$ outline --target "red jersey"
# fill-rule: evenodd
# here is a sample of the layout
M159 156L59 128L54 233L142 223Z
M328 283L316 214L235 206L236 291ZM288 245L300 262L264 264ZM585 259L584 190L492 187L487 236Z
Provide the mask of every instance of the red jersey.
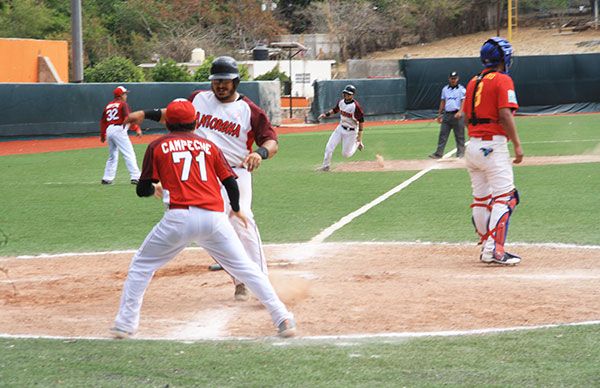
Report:
M471 137L482 137L486 135L507 135L499 121L499 110L502 108L510 108L514 111L518 108L518 104L513 81L509 75L499 72L487 72L477 86L477 91L474 90L477 82L477 76L473 77L467 85L464 103L464 111L466 119L470 120L472 116L473 104L473 97L475 100L474 109L477 120L486 119L490 121L486 123L481 123L474 125L470 123L468 126L468 135Z
M140 180L151 180L155 183L160 182L171 205L194 206L208 210L221 212L225 210L219 180L222 181L230 177L238 178L226 161L220 149L213 143L190 132L176 132L163 136L149 144L144 159Z
M111 125L122 125L125 119L130 113L130 108L126 102L118 99L115 99L108 104L104 109L100 123L101 130L101 134L105 136L107 127Z

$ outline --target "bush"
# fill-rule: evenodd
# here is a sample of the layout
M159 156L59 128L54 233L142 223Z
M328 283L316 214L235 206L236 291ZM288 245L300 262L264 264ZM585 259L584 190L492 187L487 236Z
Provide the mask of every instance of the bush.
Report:
M277 64L273 69L253 79L257 81L262 80L274 80L279 79L282 83L286 81L289 81L289 76L287 75L279 69L279 64Z
M199 82L204 82L209 81L210 70L212 62L216 58L213 56L208 56L203 63L199 66L194 74L194 81ZM249 70L247 66L242 64L238 64L238 67L240 75L240 79L243 81L249 80Z
M105 83L114 82L118 83L127 82L144 82L144 76L143 71L139 68L130 60L126 58L116 56L114 57L108 58L100 62L96 66L86 68L84 72L84 78L86 82L96 82Z
M186 68L177 64L173 59L168 59L164 60L160 60L152 70L151 69L150 75L151 79L155 82L188 82L192 80L192 75L188 72Z

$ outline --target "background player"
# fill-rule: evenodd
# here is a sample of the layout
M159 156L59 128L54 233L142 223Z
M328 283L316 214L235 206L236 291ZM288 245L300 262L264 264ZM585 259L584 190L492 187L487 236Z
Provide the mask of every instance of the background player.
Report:
M340 113L340 122L330 137L326 146L323 163L319 170L322 171L329 171L333 154L336 148L341 141L342 145L342 153L343 157L348 158L354 155L357 149L360 150L365 149L362 140L364 117L363 111L360 105L354 98L357 89L352 85L347 85L342 92L343 98L338 102L334 108L318 116L318 121L335 113Z
M278 151L277 135L263 110L246 97L237 92L240 79L237 63L233 58L226 56L216 58L212 63L210 71L211 91L195 91L189 98L196 110L198 117L196 134L213 142L221 149L227 161L237 175L240 194L240 206L247 219L248 224L247 228L236 218L230 220L248 255L266 275L268 271L259 231L252 212L252 179L251 172L260 167L262 161L273 157ZM236 300L247 300L249 296L243 283L234 278ZM131 122L141 123L145 114L142 110L131 114ZM252 148L254 142L259 147L254 150ZM227 197L226 191L222 189L223 197Z
M138 329L141 305L145 291L155 271L167 263L192 241L202 247L232 275L244 282L268 310L280 336L287 337L294 335L296 326L292 315L279 299L265 274L248 256L225 214L220 181L228 193L232 214L244 226L247 222L239 203L239 193L235 174L219 149L215 144L192 133L196 124L196 112L192 104L184 99L177 99L170 103L166 110L166 123L170 133L152 142L147 148L143 164L143 171L137 187L137 194L141 197L151 196L156 192L153 183L161 182L164 199L168 202L168 209L159 223L154 227L132 259L112 334L119 338L127 338ZM154 119L160 119L161 112L156 110Z
M504 247L509 225L509 219L515 207L519 202L519 196L514 184L514 177L507 142L512 140L515 156L514 163L520 163L523 158L523 152L514 119L513 114L518 107L513 81L507 73L512 61L512 47L508 41L497 36L486 41L482 46L480 56L485 69L470 81L467 87L464 105L470 139L466 152L466 163L471 179L474 202L471 206L473 219L476 230L481 237L482 249L480 260L487 263L495 263L513 265L520 263L521 257L505 252Z
M102 184L112 184L116 176L118 164L118 155L121 151L129 172L132 184L137 184L140 174L134 150L130 140L127 134L128 129L135 130L138 137L143 133L137 124L130 125L123 122L130 113L130 109L126 101L129 92L124 86L119 86L113 90L114 98L104 109L100 123L100 128L101 132L100 137L102 143L108 140L109 156L105 168L104 175L101 181Z

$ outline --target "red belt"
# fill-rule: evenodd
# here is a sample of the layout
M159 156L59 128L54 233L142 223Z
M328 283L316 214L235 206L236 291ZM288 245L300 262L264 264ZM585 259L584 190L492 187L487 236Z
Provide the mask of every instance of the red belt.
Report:
M482 139L480 140L487 141L492 141L494 136L504 136L502 135L485 135L481 136L473 136L473 138Z
M189 209L189 206L187 205L171 204L169 205L169 209Z

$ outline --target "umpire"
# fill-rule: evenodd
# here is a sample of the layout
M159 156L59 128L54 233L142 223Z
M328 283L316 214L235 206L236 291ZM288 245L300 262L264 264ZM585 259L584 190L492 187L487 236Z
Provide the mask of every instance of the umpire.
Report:
M458 83L459 77L457 72L453 71L449 76L449 83L442 89L437 121L441 124L437 148L435 152L428 156L433 159L440 159L443 155L446 144L451 130L454 130L457 151L456 156L461 159L464 155L465 147L464 121L463 116L463 105L465 97L465 88Z

